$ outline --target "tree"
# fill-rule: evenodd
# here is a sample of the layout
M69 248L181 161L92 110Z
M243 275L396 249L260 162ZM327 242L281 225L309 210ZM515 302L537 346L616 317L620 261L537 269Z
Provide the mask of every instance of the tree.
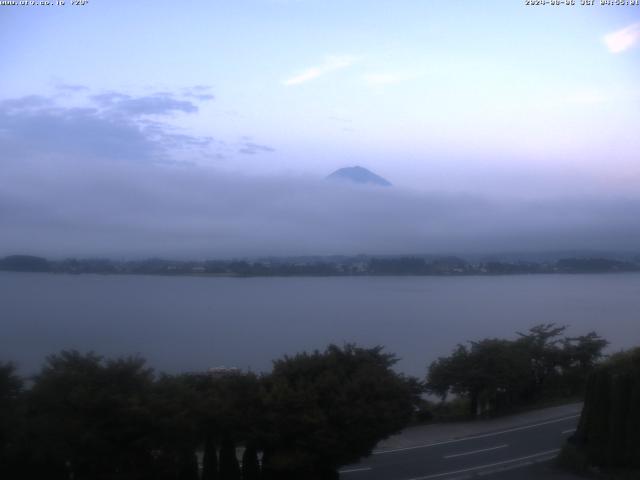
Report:
M449 357L440 357L429 366L426 385L429 392L440 397L443 403L450 393L463 394L467 393L466 377L467 379L467 370L470 363L468 347L459 343Z
M236 454L236 447L234 442L230 435L226 435L222 442L220 452L220 480L240 480L241 473L240 468Z
M242 464L242 480L259 480L260 476L260 468L257 453L256 446L252 443L248 443L245 448L243 453Z
M561 374L562 368L567 366L566 362L567 358L561 347L562 341L560 337L566 330L567 326L557 326L553 323L535 325L526 333L517 332L520 337L517 341L528 357L530 363L529 386L526 395L531 400L536 398L542 392L551 390L558 385L551 383Z
M212 435L208 435L205 439L203 457L203 463L202 480L219 480L218 467L218 462L216 445Z
M610 360L596 368L589 378L583 410L577 430L568 447L578 449L586 458L588 464L606 468L631 469L636 473L628 478L636 478L640 470L640 415L637 408L640 403L640 347L632 350L614 355Z
M452 393L463 396L469 400L469 412L472 417L485 410L507 407L517 402L521 394L528 371L527 359L514 343L507 340L487 339L477 342L470 342L470 348L459 344L450 357L444 357L431 364L427 379L427 389L445 399L448 393Z
M122 473L139 474L148 470L151 461L149 445L152 418L148 409L148 399L153 378L143 359L130 358L107 361L91 353L84 354L74 351L64 351L59 354L48 357L46 365L36 377L28 398L28 416L33 438L33 465L51 471L65 472L79 479L99 479Z
M15 365L11 363L0 363L0 465L4 466L6 472L10 474L17 474L21 467L20 463L17 460L19 446L16 440L20 432L21 422L22 418L20 406L23 394L23 381L16 373Z
M562 347L565 358L563 362L564 369L563 376L569 390L568 394L574 394L583 393L589 375L603 357L603 351L609 343L595 332L589 332L588 334L576 337L563 339L562 343Z
M151 432L151 441L152 449L155 453L154 462L155 470L161 479L182 480L193 475L194 455L197 448L201 442L201 398L194 385L194 376L185 374L179 375L165 375L159 377L153 385L150 408L153 413L154 420Z
M592 331L585 335L571 338L567 338L562 341L564 349L568 354L572 366L576 366L581 370L587 371L593 368L603 356L603 350L610 343L601 337L595 332Z
M371 273L381 275L422 275L428 273L428 268L424 259L420 258L406 257L400 258L382 259L374 258L369 261L368 268Z
M198 480L198 466L195 451L189 448L186 448L178 454L178 471L177 480Z
M397 361L393 355L383 353L381 347L366 349L347 344L342 348L332 345L323 352L303 353L275 361L273 371L264 381L266 413L269 419L271 435L265 438L263 463L266 475L272 474L276 478L301 478L314 479L337 478L336 470L339 466L353 462L370 453L377 442L404 427L412 417L414 404L417 400L412 384L390 368Z
M45 258L27 255L12 255L0 260L0 270L4 270L24 272L46 272L50 270L50 264Z
M261 393L260 381L256 375L233 370L227 371L214 371L189 375L189 386L195 396L194 413L198 420L198 437L204 445L205 451L203 470L203 478L235 478L239 473L239 468L235 453L235 443L244 444L256 443L264 430L264 409ZM215 456L216 444L221 446L219 460Z
M233 371L207 373L199 376L199 387L198 392L201 399L201 417L208 434L216 436L219 443L226 439L232 439L233 441L244 442L256 439L262 430L264 407L261 391L260 379L253 373L247 372Z
M441 357L430 365L427 376L427 390L445 400L450 393L463 397L469 401L469 413L473 416L489 409L501 410L522 403L533 401L542 396L555 397L573 395L582 391L588 375L600 359L607 342L594 332L574 338L561 338L567 327L558 327L554 323L534 326L526 333L518 333L519 338L515 340L487 339L458 345L449 357Z

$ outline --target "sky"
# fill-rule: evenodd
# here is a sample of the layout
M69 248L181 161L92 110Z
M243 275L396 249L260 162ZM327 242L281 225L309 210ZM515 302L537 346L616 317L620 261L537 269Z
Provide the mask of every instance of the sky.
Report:
M159 2L90 0L85 6L0 6L0 40L5 47L0 58L2 85L0 103L0 254L29 253L58 256L225 256L283 254L388 253L579 248L631 250L640 241L639 209L640 6L526 6L524 1L461 2L284 0ZM390 190L329 185L321 179L339 167L364 165L394 184Z

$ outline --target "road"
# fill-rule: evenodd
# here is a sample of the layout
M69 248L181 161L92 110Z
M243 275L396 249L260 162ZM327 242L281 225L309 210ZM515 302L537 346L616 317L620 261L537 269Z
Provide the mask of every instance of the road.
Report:
M483 476L499 478L546 478L552 475L535 476L531 473L541 469L539 465L555 458L566 439L575 430L579 417L580 406L576 405L574 409L549 409L546 417L538 415L535 422L522 423L523 420L532 420L531 416L520 416L499 423L502 429L486 430L496 424L491 422L468 424L474 425L477 432L458 438L442 439L434 442L434 429L422 437L426 443L416 443L419 437L414 434L410 446L397 441L398 447L384 445L359 463L345 467L340 472L340 480L449 480ZM511 476L504 472L523 468L527 471ZM558 478L573 478L569 475L558 474Z

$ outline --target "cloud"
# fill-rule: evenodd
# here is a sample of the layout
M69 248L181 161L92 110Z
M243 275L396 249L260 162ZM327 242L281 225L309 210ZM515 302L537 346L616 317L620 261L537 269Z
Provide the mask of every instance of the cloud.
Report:
M283 177L261 178L219 172L211 168L151 163L128 163L86 162L78 158L63 158L54 165L43 160L4 165L0 185L0 255L25 252L55 256L123 256L146 257L154 255L184 258L346 253L350 254L481 253L501 251L529 251L575 249L634 249L640 239L640 201L636 199L557 198L529 202L517 199L440 193L413 193L394 188L385 190L326 182L320 179Z
M206 101L215 99L215 96L210 94L191 94L187 96L189 96L201 101Z
M110 106L117 102L127 100L131 98L131 96L123 93L111 91L90 96L90 99L102 106Z
M6 161L10 160L27 162L45 159L76 158L88 163L94 160L144 162L168 162L185 161L210 154L211 138L193 136L180 131L166 121L175 113L194 113L199 110L194 103L176 99L170 94L165 93L145 96L137 96L116 92L108 92L87 97L83 106L67 107L59 104L52 98L34 95L0 101L0 148Z
M194 98L201 101L207 101L215 99L214 95L210 93L212 87L204 85L194 85L196 86L185 88L183 90L183 97Z
M55 103L51 98L39 95L29 95L13 99L7 99L0 101L0 112L4 111L5 113L12 112L22 112L50 107Z
M134 97L117 92L108 92L103 94L93 95L91 98L101 106L106 108L113 114L118 114L130 116L153 115L166 115L178 112L187 113L194 113L198 111L198 107L193 103L189 101L176 99L171 93L162 92L151 95Z
M70 93L83 92L89 91L89 87L83 85L75 84L71 84L59 83L61 84L57 84L55 88L58 90Z
M263 177L223 173L201 162L185 163L203 156L215 159L227 152L251 155L272 152L274 148L246 136L225 145L209 137L189 135L169 122L176 113L192 114L198 109L187 107L168 92L139 96L118 91L87 97L83 106L66 107L47 97L33 95L0 102L0 143L2 173L0 180L0 256L20 252L57 256L161 256L198 258L255 255L276 255L354 253L386 254L447 253L574 249L636 249L640 241L640 197L543 196L539 192L533 201L505 193L509 187L536 184L530 175L516 185L483 166L479 175L473 175L467 195L442 192L415 193L398 188L380 189L328 183L319 178ZM482 175L491 176L498 186L488 194L477 194ZM581 180L574 171L558 178L564 192Z
M635 23L614 32L612 32L604 36L603 41L611 53L621 53L635 46L640 43L640 21L639 23Z
M190 113L194 113L198 111L198 107L191 102L183 100L177 100L165 95L158 96L149 96L129 99L118 102L115 107L119 112L130 115L165 115L177 112Z
M270 153L275 151L275 149L269 146L256 143L249 141L243 141L241 144L241 148L237 151L240 153L250 155L254 155L258 153Z
M176 114L196 114L199 110L196 98L188 101L179 98L171 92L159 92L148 95L137 95L115 91L109 91L95 94L74 96L74 107L62 105L60 95L50 97L36 95L0 100L0 150L3 154L3 161L44 161L57 162L61 159L77 159L87 165L94 161L146 163L174 163L189 164L216 161L238 155L256 155L274 152L274 148L254 140L250 137L242 137L239 142L225 142L206 135L193 135L173 124L172 120ZM209 87L201 86L190 89L197 92L209 91Z
M353 56L345 55L327 57L323 63L317 66L311 67L298 74L287 79L282 83L286 86L292 86L299 85L318 78L331 72L351 66L355 62L355 58Z

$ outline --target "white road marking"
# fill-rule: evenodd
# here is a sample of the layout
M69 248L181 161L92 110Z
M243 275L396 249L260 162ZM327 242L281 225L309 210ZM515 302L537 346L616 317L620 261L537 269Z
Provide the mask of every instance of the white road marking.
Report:
M342 474L349 473L353 473L357 472L373 470L372 469L371 467L363 467L361 468L357 468L344 470L340 470L338 473Z
M561 450L555 449L531 455L494 463L467 468L465 469L435 474L419 477L414 477L407 480L425 480L451 475L470 472L482 469L489 468L530 459L558 453Z
M576 428L572 428L574 429L568 429L561 432L562 435L567 434L572 433L576 431Z
M406 447L387 450L375 451L371 455L378 455L398 452L424 448L461 442L471 440L490 437L512 432L530 429L546 425L563 422L564 421L580 417L580 414L574 415L535 424L520 427L516 427L496 432L484 434L474 435L458 439L449 440L445 441Z
M505 445L501 445L493 447L476 450L468 452L461 453L443 456L445 457L442 458L447 459L454 458L479 453L491 451L499 449L506 448L510 445L506 444L503 444Z

